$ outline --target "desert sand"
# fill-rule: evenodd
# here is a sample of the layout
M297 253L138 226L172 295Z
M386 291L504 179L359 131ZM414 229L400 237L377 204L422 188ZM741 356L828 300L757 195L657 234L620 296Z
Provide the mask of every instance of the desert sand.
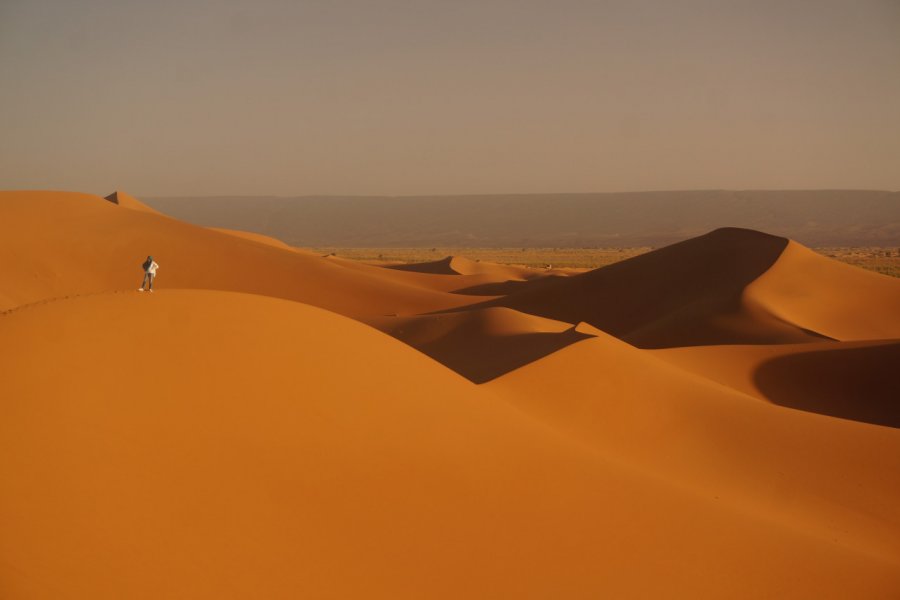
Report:
M275 238L189 224L156 212L121 190L107 197L65 192L1 192L0 210L0 598L479 598L897 598L900 594L900 309L900 281L829 260L788 239L746 229L722 229L593 271L563 273L479 263L460 257L402 267L368 264L298 250ZM151 253L160 265L154 294L137 292L141 262Z

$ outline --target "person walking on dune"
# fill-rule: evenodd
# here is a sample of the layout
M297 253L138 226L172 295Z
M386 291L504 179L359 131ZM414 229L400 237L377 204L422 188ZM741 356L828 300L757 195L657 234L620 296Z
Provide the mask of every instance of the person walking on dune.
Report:
M141 286L138 291L142 293L145 289L145 284L147 284L148 291L153 292L152 285L159 265L154 261L152 256L148 256L142 266L144 273L144 277Z

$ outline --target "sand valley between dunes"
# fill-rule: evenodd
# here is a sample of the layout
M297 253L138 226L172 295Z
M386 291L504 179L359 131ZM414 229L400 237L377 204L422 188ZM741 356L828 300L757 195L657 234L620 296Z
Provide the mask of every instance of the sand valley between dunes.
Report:
M318 598L358 599L900 598L900 280L828 259L789 239L745 229L722 229L586 272L519 268L452 257L413 265L377 265L303 251L262 235L196 226L161 214L122 191L106 197L64 192L1 192L0 202L0 599ZM161 264L154 294L137 292L141 262L150 253Z

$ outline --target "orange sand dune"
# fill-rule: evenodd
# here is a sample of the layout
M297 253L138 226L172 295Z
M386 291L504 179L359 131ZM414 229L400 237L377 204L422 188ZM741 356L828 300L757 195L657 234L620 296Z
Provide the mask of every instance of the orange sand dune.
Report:
M900 430L853 422L772 406L682 370L599 331L595 337L577 343L492 381L486 386L535 417L585 441L613 460L624 462L755 514L802 529L815 531L830 541L849 544L875 554L900 558L900 458Z
M141 279L140 263L151 253L161 266L156 285L168 287L231 290L297 300L350 315L413 314L464 305L475 300L461 295L445 294L388 280L374 273L354 274L314 255L272 247L153 214L124 209L98 197L85 194L49 192L0 192L0 235L5 241L0 247L0 279L6 283L0 290L0 310L55 297L137 288Z
M478 296L507 296L525 291L534 292L541 289L553 287L554 283L565 278L585 271L565 273L560 270L555 270L537 275L525 280L515 279L474 282L467 282L467 285L457 287L453 292L462 294Z
M480 302L485 300L484 296L499 296L502 292L495 293L491 290L484 291L486 286L503 286L509 283L526 283L520 280L511 281L506 279L507 274L502 271L493 272L489 271L468 275L431 273L427 271L422 271L398 269L393 266L370 264L330 255L326 259L331 263L355 271L368 273L382 279L390 280L395 282L436 291L467 295L475 295L480 297L470 299L470 302ZM534 277L543 277L537 271Z
M746 300L762 307L777 318L840 340L856 340L900 338L900 280L865 270L825 257L791 240L776 263L746 289Z
M0 194L0 559L0 597L5 598L485 598L896 598L900 592L900 438L893 374L900 345L899 282L836 264L782 238L745 230L721 230L608 267L567 277L452 258L422 266L390 268L313 255L258 236L202 228L142 209L138 201L118 191L112 198L57 192L4 192ZM134 292L147 253L161 264L154 294Z
M418 271L416 267L423 265L430 266L434 263L423 263L404 265L368 263L344 258L329 254L326 258L331 262L349 269L363 272L376 273L378 277L390 279L405 284L433 290L458 294L480 296L472 301L485 301L484 296L500 296L527 288L534 288L577 272L558 269L551 271L543 271L513 267L511 272L490 263L474 263L488 266L481 271L470 274L436 273L427 268Z
M573 325L526 314L504 308L487 308L450 313L401 317L377 317L365 319L366 323L397 338L419 350L474 382L481 383L545 356L565 346L591 336L575 330Z
M896 368L900 363L900 343L880 341L764 346L725 346L678 348L653 351L654 355L682 368L752 396L802 410L900 428L900 382L895 375Z
M544 285L489 302L489 306L505 306L521 311L571 323L585 321L635 345L650 348L723 343L789 343L827 339L827 335L794 322L768 308L769 304L745 297L745 289L778 262L788 243L786 239L742 229L720 229L705 235L579 275L561 279L553 285Z
M340 316L293 302L223 292L163 291L153 296L131 292L72 299L21 309L1 317L0 374L3 383L0 518L0 578L6 598L216 598L231 597L435 598L760 597L774 591L791 598L889 597L900 585L897 557L853 546L850 534L836 533L833 540L736 510L713 495L689 493L608 462L396 341Z
M497 280L513 279L524 280L535 276L540 273L528 268L476 261L456 256L448 256L440 260L431 262L408 264L392 265L384 267L402 271L446 275L488 275Z

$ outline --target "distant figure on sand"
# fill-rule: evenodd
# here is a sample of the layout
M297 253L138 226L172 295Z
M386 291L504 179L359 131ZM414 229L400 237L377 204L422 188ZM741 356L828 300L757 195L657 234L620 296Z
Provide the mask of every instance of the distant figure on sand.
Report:
M146 284L149 291L153 292L152 285L159 265L154 261L152 256L148 256L142 266L144 273L144 277L141 286L138 291L143 292Z

